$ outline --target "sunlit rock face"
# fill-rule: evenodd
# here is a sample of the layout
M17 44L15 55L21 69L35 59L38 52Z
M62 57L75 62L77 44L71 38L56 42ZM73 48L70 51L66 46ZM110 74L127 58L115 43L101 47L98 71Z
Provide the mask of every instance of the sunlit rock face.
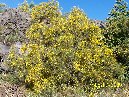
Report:
M91 20L91 22L95 23L97 25L101 28L104 29L106 26L106 22L99 20Z
M0 43L0 54L7 54L9 51L10 47L5 45L2 43Z
M0 73L4 72L9 69L8 68L5 64L4 66L3 60L4 61L6 56L9 52L10 47L5 45L4 44L0 42Z
M9 52L10 47L5 45L4 44L0 42L0 63L2 63L4 61L5 57Z
M9 46L18 41L22 42L25 41L25 33L28 28L31 24L31 19L29 14L22 11L18 9L14 8L15 9L8 9L4 12L1 14L0 15L0 42L4 43L5 45L9 45Z

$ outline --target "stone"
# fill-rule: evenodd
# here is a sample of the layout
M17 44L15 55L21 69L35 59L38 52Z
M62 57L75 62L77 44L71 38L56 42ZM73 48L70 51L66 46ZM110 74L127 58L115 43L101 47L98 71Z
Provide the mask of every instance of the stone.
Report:
M96 25L103 29L107 28L106 27L106 22L99 20L92 20L90 21L96 24Z
M4 43L5 45L9 45L9 46L16 42L20 41L21 42L25 41L26 37L25 39L25 33L27 29L28 29L31 24L31 18L29 14L20 10L21 9L14 8L10 8L12 9L8 9L1 14L0 15L0 28L1 26L2 30L0 30L0 42Z

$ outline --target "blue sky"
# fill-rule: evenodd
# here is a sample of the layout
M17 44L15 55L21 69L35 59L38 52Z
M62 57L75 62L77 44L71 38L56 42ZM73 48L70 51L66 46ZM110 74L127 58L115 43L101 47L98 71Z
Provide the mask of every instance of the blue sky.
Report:
M60 5L60 7L64 8L63 9L62 11L63 13L68 12L72 9L73 6L76 6L82 9L83 9L86 14L90 19L105 20L108 15L108 14L112 8L115 2L115 0L58 0L58 1ZM0 3L4 3L8 5L9 7L13 8L19 6L17 5L21 3L25 0L0 0ZM47 0L33 0L34 1L35 4L40 4L38 3L49 1ZM126 2L129 3L129 2L129 0L125 0ZM27 0L28 2L33 1L31 0ZM128 4L128 6L129 8L129 4Z

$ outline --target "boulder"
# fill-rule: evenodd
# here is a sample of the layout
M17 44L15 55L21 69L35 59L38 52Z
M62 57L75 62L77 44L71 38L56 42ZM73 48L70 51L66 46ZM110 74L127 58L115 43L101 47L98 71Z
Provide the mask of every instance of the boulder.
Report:
M92 20L90 21L96 24L96 25L103 29L105 29L106 25L106 22L99 20Z
M11 45L16 42L18 41L22 42L25 41L25 33L27 29L28 29L31 24L31 18L29 14L20 10L16 8L11 8L13 9L9 9L5 10L1 15L0 13L0 42L4 43L6 45Z

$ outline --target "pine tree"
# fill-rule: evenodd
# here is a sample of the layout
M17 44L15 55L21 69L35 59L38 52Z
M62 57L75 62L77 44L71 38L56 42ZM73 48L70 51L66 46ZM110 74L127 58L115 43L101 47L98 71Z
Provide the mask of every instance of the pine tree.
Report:
M31 9L35 6L33 1L31 1L29 5L30 10Z
M108 18L107 19L107 27L104 33L105 39L106 44L110 47L114 49L114 53L116 54L116 57L118 61L119 62L126 66L129 64L129 49L128 51L129 43L129 24L128 26L129 22L129 11L127 5L127 3L123 0L116 0L116 3L110 13Z
M127 24L127 18L129 18L129 13L127 9L127 3L123 0L116 0L116 3L111 11L109 15L109 18L107 20L107 27L105 35L105 37L108 39L106 40L108 44L110 47L114 47L115 45L115 47L121 44L123 44L123 41L127 38L129 37L129 33L128 32L126 22Z

